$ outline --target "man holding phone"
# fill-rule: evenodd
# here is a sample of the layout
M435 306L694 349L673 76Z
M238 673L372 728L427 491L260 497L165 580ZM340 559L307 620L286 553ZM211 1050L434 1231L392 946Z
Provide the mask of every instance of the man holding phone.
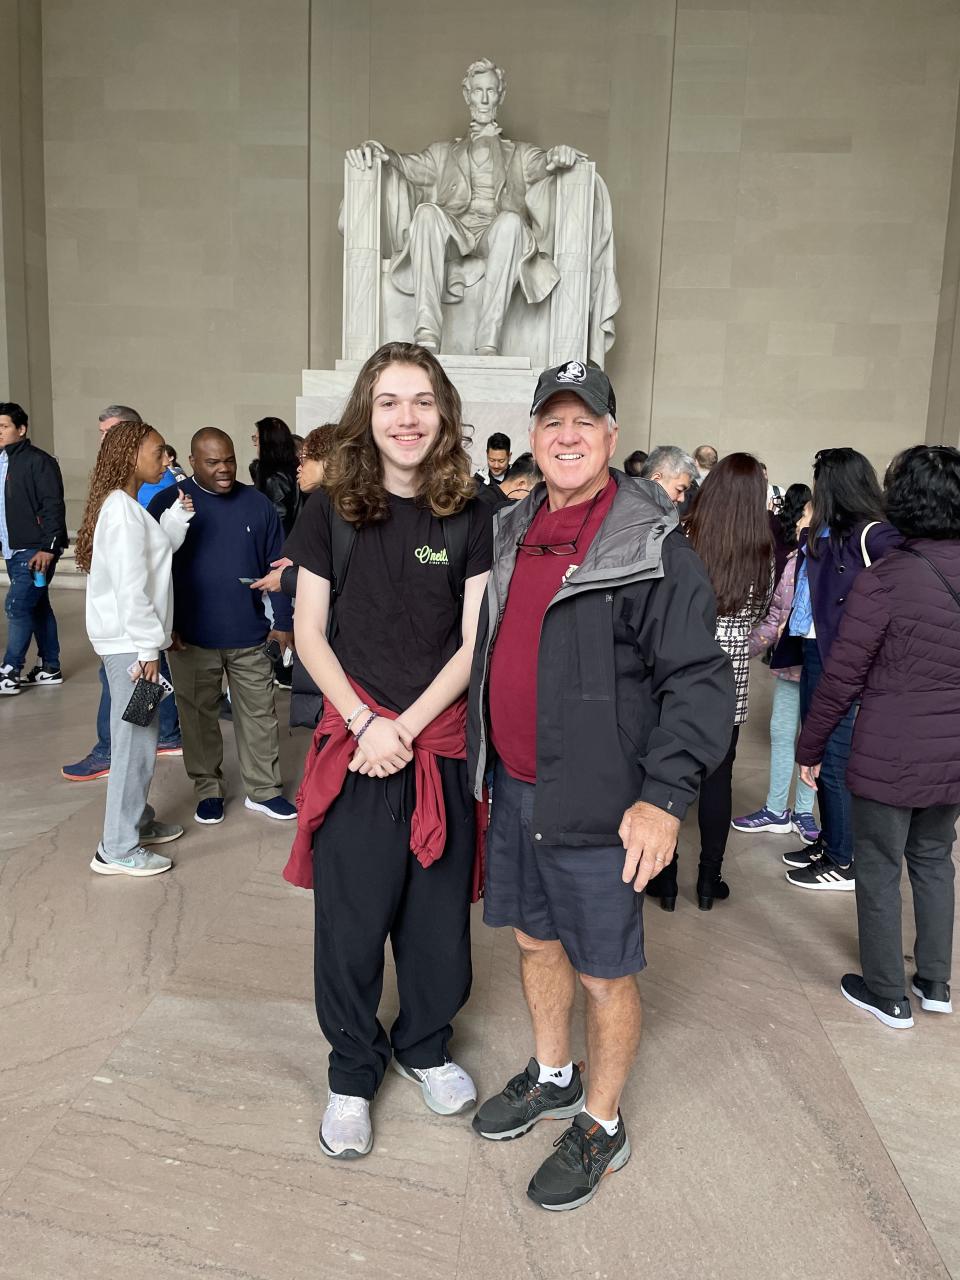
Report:
M246 793L245 807L279 820L295 819L297 809L283 797L279 761L279 731L275 705L272 654L282 654L293 643L291 601L280 592L270 593L275 625L268 622L261 593L250 589L249 582L261 578L280 554L284 533L271 502L254 488L236 481L237 466L233 442L225 432L207 427L193 435L190 459L193 475L179 487L192 498L196 512L187 538L173 560L174 633L170 664L180 712L185 768L193 781L197 800L195 819L200 824L218 824L224 818L223 742L218 718L224 672L229 683L240 767ZM148 509L156 519L176 500L179 488L169 488L153 497Z

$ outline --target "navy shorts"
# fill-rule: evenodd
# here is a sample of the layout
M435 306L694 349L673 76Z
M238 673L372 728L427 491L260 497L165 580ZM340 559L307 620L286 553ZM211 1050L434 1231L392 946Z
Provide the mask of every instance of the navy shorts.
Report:
M534 840L532 827L535 786L513 779L498 762L494 779L491 822L487 837L483 922L492 927L510 926L540 941L560 941L576 972L598 978L615 978L637 973L645 967L642 914L643 895L621 880L625 853L623 847L556 847Z

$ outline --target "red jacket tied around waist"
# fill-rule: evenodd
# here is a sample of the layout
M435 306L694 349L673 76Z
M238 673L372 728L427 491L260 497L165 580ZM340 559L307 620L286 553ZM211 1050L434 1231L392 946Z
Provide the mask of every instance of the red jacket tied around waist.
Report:
M298 811L297 833L283 877L291 884L310 890L313 886L312 840L341 790L358 745L338 712L328 700L306 756L303 777L295 800ZM413 742L416 802L411 821L410 849L423 868L428 868L442 856L446 842L446 815L437 756L466 760L466 697L454 703L427 725ZM477 901L481 894L487 806L485 801L476 804L476 849L472 900ZM379 705L352 679L351 686L377 716L397 720L397 713Z

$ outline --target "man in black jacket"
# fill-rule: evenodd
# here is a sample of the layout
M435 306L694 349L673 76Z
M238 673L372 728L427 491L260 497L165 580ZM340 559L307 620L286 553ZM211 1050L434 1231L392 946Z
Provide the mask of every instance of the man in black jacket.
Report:
M593 1197L603 1174L621 1168L631 1153L618 1103L638 1046L641 1012L635 976L644 966L642 900L647 881L673 859L680 823L703 778L723 760L735 696L730 663L714 639L715 601L704 567L677 527L676 508L658 485L609 470L617 438L614 392L603 372L573 360L541 375L532 407L531 448L545 479L524 502L501 514L495 536L494 561L479 627L469 707L469 770L477 797L495 753L492 819L487 845L486 924L513 927L520 948L522 980L533 1023L536 1056L475 1115L474 1129L489 1140L519 1137L543 1117L570 1117L572 1124L534 1176L527 1193L538 1204L553 1211L573 1208ZM585 1094L569 1043L576 977L586 991L589 1089Z
M28 414L15 402L0 402L0 541L10 583L5 604L8 627L7 645L0 671L0 695L19 695L22 685L58 685L62 683L58 629L49 598L49 586L58 558L67 543L64 494L60 469L55 458L34 446L27 438ZM36 636L38 663L22 680L21 673L32 636Z

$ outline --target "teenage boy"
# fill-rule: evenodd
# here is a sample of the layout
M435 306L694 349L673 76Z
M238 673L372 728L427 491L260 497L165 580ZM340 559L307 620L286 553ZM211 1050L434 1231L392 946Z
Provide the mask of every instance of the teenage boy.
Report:
M465 698L479 609L491 560L490 509L472 499L474 484L463 443L460 398L432 353L408 343L381 347L365 364L347 403L320 489L304 511L284 551L299 567L295 621L298 655L325 696L325 710L305 765L297 839L285 877L315 891L315 999L320 1025L330 1046L328 1102L320 1129L321 1150L334 1159L367 1155L373 1144L369 1107L391 1062L398 1074L420 1086L427 1107L443 1116L473 1109L477 1095L472 1079L448 1055L452 1019L468 997L471 983L469 908L475 861L475 807L466 785ZM377 1017L388 936L396 965L400 1010L388 1036Z
M20 404L3 401L0 405L0 546L10 581L5 606L8 623L7 645L0 671L0 695L18 695L23 686L53 686L62 684L58 628L49 597L49 587L58 557L67 544L64 495L61 472L56 459L28 441L28 416ZM21 680L21 674L31 639L36 636L38 664Z
M291 603L281 592L271 593L275 627L268 623L261 592L251 592L250 583L263 576L282 549L282 528L272 503L252 486L238 483L235 450L231 438L221 430L207 427L193 436L189 461L194 474L182 486L166 489L152 500L147 510L157 519L177 500L181 489L192 498L195 512L187 537L173 559L174 605L174 639L170 652L170 665L179 707L185 769L193 782L197 799L196 822L216 825L224 820L223 745L219 716L224 672L229 684L240 769L246 792L245 806L274 819L294 820L297 809L283 797L279 760L279 737L270 646L282 652L293 643Z

